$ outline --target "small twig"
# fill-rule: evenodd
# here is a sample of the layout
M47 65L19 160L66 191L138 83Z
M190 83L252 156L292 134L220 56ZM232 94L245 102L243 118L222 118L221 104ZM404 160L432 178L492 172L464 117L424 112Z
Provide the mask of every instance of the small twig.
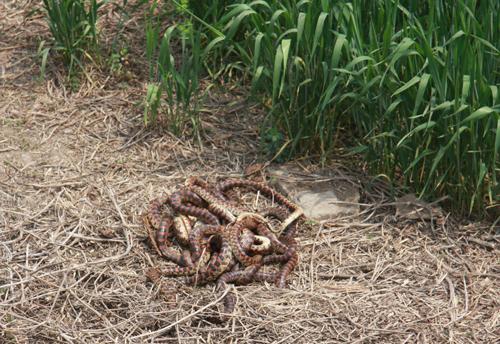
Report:
M470 238L466 238L467 241L472 242L481 246L494 250L496 246L494 243L491 243L481 239L472 237L468 237Z
M45 188L58 188L70 186L80 186L85 184L84 182L80 182L74 181L76 182L65 182L50 184L23 184L21 185L27 186L31 186L38 189Z
M111 188L108 187L106 188L110 198L114 205L116 210L118 213L120 217L122 224L126 227L130 227L130 226L126 220L118 204Z
M378 328L375 328L366 326L359 324L353 320L347 315L345 315L345 316L349 323L350 323L353 325L362 329L370 331L374 331L382 333L387 333L406 334L407 332L408 331L394 330Z
M74 233L70 235L70 237L82 239L91 241L108 242L122 242L127 241L123 239L107 238L103 238L87 236L76 233Z

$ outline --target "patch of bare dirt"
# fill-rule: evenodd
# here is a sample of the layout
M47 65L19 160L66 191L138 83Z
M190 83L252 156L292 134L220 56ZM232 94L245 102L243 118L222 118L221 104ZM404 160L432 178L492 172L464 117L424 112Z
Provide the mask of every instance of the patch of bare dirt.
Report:
M121 88L107 78L97 79L94 85L83 81L78 92L69 92L53 77L39 81L35 37L48 33L41 18L23 19L37 2L3 1L0 5L1 36L0 41L0 337L0 343L223 343L442 343L493 343L499 341L500 301L498 234L485 223L458 224L446 215L438 220L396 218L396 206L385 187L351 171L350 177L361 185L360 214L312 224L299 233L300 264L290 277L289 288L280 289L268 284L256 284L234 288L239 301L228 323L214 324L208 320L222 309L213 285L198 287L186 286L173 279L162 279L165 296L147 280L145 272L149 267L166 265L146 243L146 233L140 217L150 200L165 192L171 192L188 177L194 175L213 180L220 177L241 176L246 166L257 160L257 125L259 110L248 105L235 89L221 95L214 92L201 116L207 133L202 147L187 139L179 139L161 130L145 130L142 124L142 109L137 106L144 91L144 82L134 81ZM307 164L303 173L312 174L320 168Z

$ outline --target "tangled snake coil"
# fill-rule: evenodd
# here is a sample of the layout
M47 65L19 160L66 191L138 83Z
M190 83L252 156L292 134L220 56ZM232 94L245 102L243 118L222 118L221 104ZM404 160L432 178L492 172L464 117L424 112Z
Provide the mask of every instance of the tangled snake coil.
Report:
M284 196L265 184L247 180L229 179L212 187L200 178L192 177L187 180L184 187L168 196L161 197L150 202L148 210L143 219L152 244L158 254L177 264L161 270L155 268L147 273L155 283L159 283L158 275L173 277L184 276L186 283L199 285L215 281L218 291L226 288L228 283L245 284L264 281L274 283L280 288L285 287L287 277L298 263L298 253L294 237L299 223L304 217L302 210ZM235 188L249 188L268 198L279 205L257 212L252 212L228 200L226 192ZM224 300L224 321L233 312L236 302L235 294L228 292ZM260 270L264 265L282 264L278 270L264 272ZM271 225L270 217L280 222L278 227Z

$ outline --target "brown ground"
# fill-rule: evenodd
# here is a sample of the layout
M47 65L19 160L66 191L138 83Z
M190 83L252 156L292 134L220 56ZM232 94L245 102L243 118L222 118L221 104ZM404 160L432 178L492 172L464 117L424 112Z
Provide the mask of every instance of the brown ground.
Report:
M264 283L235 287L239 302L228 324L213 324L207 320L221 308L214 286L190 287L166 278L163 282L172 293L163 297L145 276L147 267L165 264L147 244L140 217L149 200L164 192L170 192L188 176L195 175L213 179L223 176L240 176L243 169L257 159L255 123L260 117L259 109L247 107L235 90L216 93L207 102L202 116L206 132L203 147L175 138L169 133L143 129L140 103L145 87L145 75L138 72L145 65L131 63L132 78L117 76L106 79L107 71L89 71L95 83L84 82L76 93L64 88L57 66L49 63L49 74L45 80L38 80L37 40L49 38L45 24L38 14L24 21L32 2L3 0L0 6L0 343L163 343L335 343L340 342L407 343L492 343L500 339L500 298L498 238L487 224L455 225L450 216L433 227L426 221L396 220L394 207L383 187L367 188L366 177L351 174L353 180L361 180L362 203L360 216L321 223L302 230L299 235L301 261L285 290ZM143 35L135 20L126 21L130 37ZM108 23L116 22L116 15L108 11ZM129 58L139 60L140 49ZM307 165L308 172L317 170L315 165Z

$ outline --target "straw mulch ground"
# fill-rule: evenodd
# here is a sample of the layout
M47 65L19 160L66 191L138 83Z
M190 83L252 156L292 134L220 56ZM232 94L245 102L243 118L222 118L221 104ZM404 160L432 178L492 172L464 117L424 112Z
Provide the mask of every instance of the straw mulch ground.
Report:
M209 320L222 309L214 286L188 287L175 280L163 279L163 286L168 292L165 296L144 275L148 267L165 264L148 245L140 217L148 201L162 193L172 191L189 176L196 175L214 181L219 177L240 176L245 167L257 159L255 123L260 117L259 109L246 104L237 88L214 93L207 101L203 115L205 134L203 147L167 133L143 128L139 103L144 92L145 79L138 74L130 80L111 77L90 70L95 83L84 82L76 93L65 89L54 65L45 80L37 80L39 61L36 57L37 39L49 37L43 20L37 14L25 21L31 2L3 0L0 4L0 280L0 343L317 343L492 343L499 340L500 300L498 237L489 224L457 222L447 215L434 222L396 218L394 203L383 186L369 184L366 176L349 174L360 185L362 214L312 225L299 233L300 264L290 277L288 289L278 289L272 285L256 283L234 288L239 300L235 312L227 324L215 324ZM141 38L140 29L132 19L130 34ZM301 163L311 173L318 167Z

